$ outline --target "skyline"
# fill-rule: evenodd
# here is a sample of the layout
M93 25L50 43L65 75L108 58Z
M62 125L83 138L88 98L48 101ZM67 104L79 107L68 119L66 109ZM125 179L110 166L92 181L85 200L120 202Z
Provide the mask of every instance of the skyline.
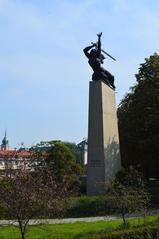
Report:
M102 48L118 60L115 62L108 58L106 58L104 66L107 69L115 76L116 94L116 99L117 105L130 88L135 83L135 79L134 75L138 72L139 65L144 62L145 58L158 51L159 23L158 8L159 10L159 2L155 0L151 3L147 0L140 2L136 0L132 1L128 0L76 0L78 1L66 0L61 1L53 0L0 0L0 32L1 36L0 45L0 77L1 101L0 140L4 137L5 128L7 131L7 136L12 148L17 147L22 142L28 147L41 141L56 139L75 142L77 143L87 136L88 114L88 93L92 72L83 53L83 48L89 45L91 41L96 41L98 32L103 31L102 42Z

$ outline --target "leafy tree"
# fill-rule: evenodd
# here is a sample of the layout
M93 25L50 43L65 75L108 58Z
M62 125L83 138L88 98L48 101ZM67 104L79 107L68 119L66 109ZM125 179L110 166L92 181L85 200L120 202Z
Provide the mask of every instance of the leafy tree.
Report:
M159 55L155 53L155 54L145 59L145 63L141 64L139 70L138 74L136 74L136 84L131 88L131 92L127 94L121 102L118 109L119 130L121 151L122 161L123 166L126 167L130 165L141 165L142 170L146 177L158 177L159 173L159 111Z
M118 174L115 180L112 181L108 192L106 195L106 199L108 202L108 204L112 211L121 214L123 221L125 227L127 225L126 216L127 213L143 212L145 213L149 205L150 198L148 193L146 192L142 175L141 173L131 167L132 168L126 169L127 170L123 169Z
M141 167L137 167L135 168L131 166L127 167L129 168L122 168L118 173L117 171L116 178L115 180L119 182L121 184L125 186L129 186L141 189L141 188L144 189L145 187L145 180L140 168Z
M75 154L73 154L71 149L64 143L60 141L52 141L43 143L34 148L33 152L33 161L32 159L35 168L38 168L45 165L45 166L49 167L51 171L52 171L56 178L59 182L63 179L63 175L65 175L70 186L74 185L78 182L79 178L79 177L82 173L83 169L82 168L76 161L76 159Z
M58 180L61 181L63 177L63 175L67 175L67 178L70 183L71 184L78 181L79 176L82 172L82 169L79 164L76 163L75 157L73 153L71 151L64 143L60 142L57 142L53 143L50 151L49 152L47 159L46 159L49 166L51 167L55 174Z
M75 157L76 162L81 165L82 168L84 166L81 161L80 154L78 147L75 143L70 142L66 141L62 142L70 149L72 153Z

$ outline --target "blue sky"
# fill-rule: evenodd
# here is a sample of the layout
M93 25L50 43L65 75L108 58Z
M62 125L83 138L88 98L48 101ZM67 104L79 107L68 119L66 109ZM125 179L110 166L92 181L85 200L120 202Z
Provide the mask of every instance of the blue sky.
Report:
M0 83L1 99L0 138L3 137L5 128L6 128L11 147L17 147L23 141L27 147L42 140L58 139L79 142L82 138L87 136L88 108L88 87L92 72L82 51L82 49L96 39L96 33L103 31L103 39L102 37L103 48L115 57L118 61L114 62L107 58L105 62L105 67L115 76L116 90L116 99L117 105L129 89L135 82L134 74L138 71L139 64L145 61L143 59L158 51L159 27L159 0L152 0L85 0L0 0Z

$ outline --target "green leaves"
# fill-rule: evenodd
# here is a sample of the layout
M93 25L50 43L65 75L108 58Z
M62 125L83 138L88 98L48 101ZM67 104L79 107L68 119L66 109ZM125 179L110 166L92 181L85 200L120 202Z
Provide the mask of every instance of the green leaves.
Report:
M131 167L128 169L122 169L117 175L116 180L112 181L108 192L106 195L111 209L112 207L112 211L121 214L121 215L123 219L124 225L126 225L126 220L125 218L127 213L143 212L145 213L149 205L150 199L150 198L149 194L145 191L143 178L141 173L139 172L135 169Z
M159 83L159 55L155 54L145 59L145 63L141 64L139 70L138 74L136 74L137 84L131 88L131 92L127 94L121 102L118 109L119 129L122 161L123 166L136 165L140 164L144 173L148 177L158 177L159 173L159 147L156 146L159 145Z
M45 142L36 146L34 150L33 159L34 167L35 169L41 167L48 167L56 178L57 181L59 182L63 181L64 178L71 187L73 184L77 184L80 175L82 174L83 170L79 163L77 163L77 159L75 151L75 145L67 142L55 141L51 141L49 142Z

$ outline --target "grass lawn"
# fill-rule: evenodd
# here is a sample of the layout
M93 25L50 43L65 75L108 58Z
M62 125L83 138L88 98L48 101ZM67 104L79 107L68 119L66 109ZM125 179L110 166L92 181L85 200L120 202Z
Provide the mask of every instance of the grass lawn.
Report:
M88 233L109 232L120 228L122 224L122 220L116 220L115 221L111 221L89 222L84 222L69 224L61 224L47 225L29 226L26 239L68 239L79 238L79 237L87 235ZM17 227L9 226L1 226L0 229L0 239L19 239L20 237L19 231ZM152 217L148 217L147 216L146 221L142 218L134 219L129 219L130 226L132 227L140 225L142 225L146 222L147 223L155 221L158 218L155 216Z

